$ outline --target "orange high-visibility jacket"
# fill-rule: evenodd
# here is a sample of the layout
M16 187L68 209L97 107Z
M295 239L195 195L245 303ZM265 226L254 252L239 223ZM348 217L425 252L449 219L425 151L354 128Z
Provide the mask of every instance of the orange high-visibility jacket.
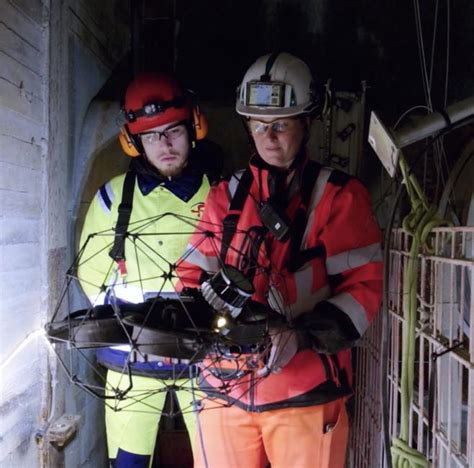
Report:
M223 263L237 267L252 279L256 291L252 299L267 305L269 295L278 296L283 305L285 315L301 324L307 336L313 338L313 346L301 349L279 373L258 379L253 371L240 374L232 382L224 381L210 369L202 373L202 387L208 394L220 397L250 411L260 411L291 406L304 406L323 403L351 393L351 347L364 333L380 306L382 290L382 272L381 233L372 212L369 193L358 180L339 171L317 165L316 177L303 219L298 213L303 203L301 182L308 160L304 159L296 170L294 181L287 188L289 195L285 213L291 227L289 239L278 240L263 225L259 212L259 204L270 197L271 169L256 155L248 165L253 175L250 189L238 218L236 229L224 259L219 258L222 246L223 222L229 212L230 203L242 175L242 171L211 189L199 227L192 238L178 272L183 286L198 287L204 272L211 274L219 270ZM300 240L296 250L290 239L299 233Z

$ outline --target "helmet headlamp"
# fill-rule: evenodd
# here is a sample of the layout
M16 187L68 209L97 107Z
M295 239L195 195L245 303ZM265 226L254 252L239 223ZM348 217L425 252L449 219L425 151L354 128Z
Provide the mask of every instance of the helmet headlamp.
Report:
M164 110L162 104L161 106L161 103L154 104L156 103L152 103L144 106L143 110L146 115L154 115Z
M153 117L164 112L170 108L174 108L179 109L184 107L186 103L184 96L180 96L168 101L159 101L146 103L142 108L134 110L127 110L125 113L126 118L129 123L135 121L141 117Z

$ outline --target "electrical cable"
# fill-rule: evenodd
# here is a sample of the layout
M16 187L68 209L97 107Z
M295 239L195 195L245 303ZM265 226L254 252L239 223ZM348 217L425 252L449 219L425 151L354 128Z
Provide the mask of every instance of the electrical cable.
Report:
M438 216L436 206L429 203L414 175L408 175L408 167L404 159L400 159L400 166L411 204L411 212L403 219L403 230L412 235L410 250L403 274L403 314L405 319L403 323L401 372L400 387L400 398L401 404L399 436L393 439L391 448L394 464L398 467L414 466L428 467L429 463L424 454L410 446L410 418L414 381L415 348L417 307L418 263L418 255L421 248L425 243L430 232L434 227L447 223Z
M433 80L433 74L435 54L435 49L437 29L438 18L439 0L436 0L435 4L434 21L433 27L432 42L430 62L429 85L430 89L431 88Z
M192 400L194 415L195 413L197 431L199 438L199 442L203 457L205 468L209 467L206 453L204 445L204 441L201 424L199 416L199 406L197 400L196 401L195 388L193 384L191 387ZM190 379L194 377L191 374L191 366L190 369ZM193 444L193 441L190 442ZM196 460L193 461L196 463Z
M392 461L390 449L391 444L389 422L389 415L388 410L389 406L388 395L388 354L389 346L388 339L390 332L389 307L389 286L390 264L390 244L397 208L403 189L403 184L401 182L392 203L389 221L385 231L384 241L383 268L383 291L382 314L382 328L381 351L381 365L380 369L381 375L381 391L382 413L383 441L384 440L386 462L387 468L392 468Z
M389 302L388 290L390 267L390 241L394 227L397 207L400 200L404 185L400 183L393 201L388 224L385 232L384 241L384 269L383 273L384 291L382 307L382 329L381 352L381 382L382 418L383 436L387 468L392 468L392 459L390 449L390 435L388 406L388 387L387 383L389 358L388 353L389 345L388 340L390 329L388 301ZM415 159L415 165L406 172L406 177L410 177L421 158L439 138L453 130L461 127L469 123L474 120L474 116L469 116L450 126L444 129L435 136L419 153ZM399 453L399 447L397 446L394 451ZM393 180L392 186L397 181Z
M426 102L430 110L433 111L433 104L431 92L433 83L432 81L434 66L435 48L439 15L438 14L439 0L436 0L434 13L433 36L431 51L431 58L429 76L428 73L424 45L420 6L418 0L413 0L419 57L421 70L421 76ZM443 142L439 141L434 147L434 166L437 174L434 198L437 198L441 188L444 183L449 172L449 165L447 161L447 157ZM446 65L443 103L446 108L449 77L450 45L450 5L449 0L447 0L446 29L446 54L445 61Z
M450 0L446 0L446 5L447 10L446 17L446 61L445 80L444 107L446 107L447 103L448 84L449 80L449 76L450 54Z
M419 0L414 0L414 9L416 29L418 47L423 87L424 92L426 101L431 111L433 110L432 104L428 78L427 73L426 59L424 51L423 31L422 30L420 8L419 4Z
M396 181L396 179L392 179L387 188L379 198L373 201L373 206L374 211L375 213L384 202L390 192L392 192ZM425 105L415 105L410 108L402 113L398 118L393 126L393 131L395 131L401 123L405 117L406 117L413 111L421 109L426 110L429 115L430 109ZM386 184L383 181L385 173L383 166L381 166L380 183L382 186ZM425 159L425 166L426 164L426 157ZM389 210L390 214L392 212Z
M470 115L462 119L454 124L443 129L437 134L429 138L432 138L418 153L416 157L412 158L414 162L413 163L409 174L413 173L423 159L420 158L435 144L438 139L443 137L450 132L469 124L474 121L474 115ZM392 191L396 183L398 182L396 178L392 178L392 179L386 190L384 191L383 195L379 197L378 201L374 201L374 211L378 209L379 205L381 205L389 192Z
M393 131L394 130L398 127L401 122L407 115L415 110L422 109L426 110L428 114L431 112L430 108L425 105L415 105L403 113L401 115L397 120L393 127Z

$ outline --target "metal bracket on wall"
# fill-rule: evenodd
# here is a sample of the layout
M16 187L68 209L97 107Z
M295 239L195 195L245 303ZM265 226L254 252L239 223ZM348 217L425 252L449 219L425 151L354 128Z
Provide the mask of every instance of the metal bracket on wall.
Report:
M60 450L66 446L72 439L77 431L81 417L78 415L69 415L65 414L60 417L49 425L44 431L37 431L36 438L38 444L48 442L58 449Z
M353 123L351 123L348 125L343 129L339 132L337 132L337 135L340 140L344 142L347 140L356 128L355 124Z
M344 157L334 154L330 154L328 158L330 164L334 163L343 168L345 168L349 165L350 159L349 157Z
M317 128L316 141L324 139L324 143L320 146L324 155L321 159L322 163L356 176L361 177L364 167L364 157L363 140L365 117L365 98L367 86L364 80L361 84L361 90L357 92L349 92L339 91L331 92L326 84L327 93L331 98L329 110L324 117L324 128Z

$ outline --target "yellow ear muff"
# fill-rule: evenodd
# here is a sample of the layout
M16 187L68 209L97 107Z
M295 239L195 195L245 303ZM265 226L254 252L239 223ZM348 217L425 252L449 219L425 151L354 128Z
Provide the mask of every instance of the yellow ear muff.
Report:
M130 157L136 157L140 155L140 154L132 137L129 133L126 127L121 127L119 135L119 141L122 148L126 155Z
M207 135L208 131L208 124L207 119L204 114L201 113L199 107L197 106L193 108L193 123L196 139L196 140L200 140L204 139Z

